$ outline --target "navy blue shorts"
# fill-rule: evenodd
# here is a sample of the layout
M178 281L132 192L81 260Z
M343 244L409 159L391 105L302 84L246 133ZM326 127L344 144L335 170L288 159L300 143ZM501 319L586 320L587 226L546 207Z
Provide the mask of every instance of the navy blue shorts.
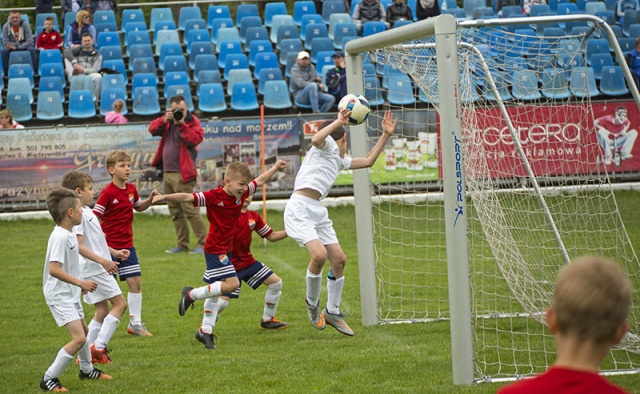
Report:
M127 260L121 261L117 259L112 256L112 261L119 262L118 275L120 281L124 281L128 278L141 276L141 271L140 266L135 247L130 248L126 248L131 252Z
M251 265L240 270L236 272L239 280L246 282L253 290L257 289L267 278L273 274L273 271L268 267L262 263L257 261ZM240 288L229 294L224 294L230 298L239 298ZM243 284L240 282L240 286Z
M237 276L235 269L231 261L232 257L232 253L222 254L211 254L205 253L206 267L203 278L203 282L210 284L231 277Z

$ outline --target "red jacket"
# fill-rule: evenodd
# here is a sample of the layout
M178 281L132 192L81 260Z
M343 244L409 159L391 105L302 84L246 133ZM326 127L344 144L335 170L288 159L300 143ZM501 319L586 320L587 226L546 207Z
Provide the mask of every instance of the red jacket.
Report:
M203 141L204 133L199 120L196 116L189 112L185 120L184 124L180 126L181 139L179 160L181 169L181 174L183 182L187 182L196 179L197 173L195 166L195 161L197 154L197 146ZM172 122L164 122L164 114L162 116L152 121L148 129L153 136L160 136L162 137L155 155L151 162L151 166L162 168L163 149L166 135Z
M58 32L53 29L50 34L43 30L37 38L36 44L36 48L43 49L58 49L62 48L63 42L62 38Z

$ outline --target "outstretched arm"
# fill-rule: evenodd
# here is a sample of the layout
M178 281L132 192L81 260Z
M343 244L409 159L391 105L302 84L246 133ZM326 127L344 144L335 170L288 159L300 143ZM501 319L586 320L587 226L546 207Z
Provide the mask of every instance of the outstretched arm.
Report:
M147 209L153 204L155 195L156 196L160 194L155 190L153 190L146 200L143 201L135 210L139 212L145 211Z
M369 168L374 164L377 159L395 130L398 118L393 118L393 113L390 111L386 111L382 122L383 134L375 145L367 155L363 158L353 158L351 164L351 169Z
M265 238L271 242L275 242L283 239L288 237L286 236L288 236L285 230L280 230L282 231L274 231Z
M271 178L276 172L280 171L286 167L286 163L282 160L277 160L277 162L268 170L261 174L257 177L255 179L257 186L261 186L270 180Z
M339 112L336 120L326 127L320 130L316 133L312 137L311 141L314 147L321 150L324 146L326 138L337 129L342 126L348 124L348 120L350 115L351 115L351 111L344 109Z
M164 195L157 193L153 198L152 202L155 203L164 201L183 202L193 202L194 200L193 194L189 193L176 193Z

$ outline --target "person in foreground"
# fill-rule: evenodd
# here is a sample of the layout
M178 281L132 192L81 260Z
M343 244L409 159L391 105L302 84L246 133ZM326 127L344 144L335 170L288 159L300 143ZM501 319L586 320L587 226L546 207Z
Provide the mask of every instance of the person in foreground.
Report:
M612 346L618 344L629 329L627 318L631 303L631 287L630 282L619 265L603 257L593 256L585 256L575 260L559 271L554 294L553 303L546 311L548 330L554 335L557 349L556 361L546 372L538 376L511 384L500 389L498 394L557 393L615 393L622 394L627 392L612 384L598 374L600 365Z
M382 123L383 134L368 154L362 158L353 158L345 157L347 149L346 132L344 128L352 112L343 108L334 121L328 120L321 124L318 132L311 138L312 146L305 156L295 180L294 191L286 205L284 212L284 223L287 234L301 246L305 247L311 256L306 275L306 293L305 302L309 320L315 328L321 330L325 328L325 323L330 325L343 334L353 336L354 332L347 324L339 310L344 282L344 271L346 256L341 247L326 208L319 202L328 195L330 189L337 178L340 170L369 168L373 165L394 131L397 121L391 111L386 111ZM322 281L322 271L327 258L330 262L327 285L328 294L327 307L320 313L319 299Z
M84 280L80 279L81 272L78 241L72 227L82 224L82 214L81 203L76 193L70 189L61 188L52 190L47 197L47 208L56 225L51 234L48 241L43 278L43 290L46 302L58 326L67 328L72 340L59 350L54 362L49 366L41 380L39 385L42 390L57 392L69 391L60 383L59 378L73 359L74 355L78 352L80 360L79 379L112 379L110 376L93 367L89 346L86 336L88 328L84 319L84 314L80 299L81 293L94 292L99 284L91 280Z
M237 223L245 200L270 179L276 172L285 169L286 163L282 160L277 160L273 167L252 180L251 170L247 164L242 162L234 162L227 166L224 177L224 187L197 193L177 193L165 195L159 194L154 197L153 202L170 201L183 203L189 202L196 206L206 206L206 213L210 225L204 248L204 253L206 264L203 280L207 285L197 288L187 286L183 288L179 304L179 315L183 316L188 308L193 305L195 300L204 299L204 314L201 326L194 336L208 349L216 349L214 342L213 329L218 311L218 298L223 294L231 294L239 288L239 279L232 262L233 244L237 229Z

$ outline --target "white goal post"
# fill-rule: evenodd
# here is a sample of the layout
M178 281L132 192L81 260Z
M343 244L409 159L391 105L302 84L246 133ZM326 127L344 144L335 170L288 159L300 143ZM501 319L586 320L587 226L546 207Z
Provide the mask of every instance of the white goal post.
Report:
M582 254L604 254L620 262L634 284L640 283L640 266L621 219L609 179L608 157L590 132L594 121L594 111L587 86L584 95L578 91L578 83L557 85L559 72L547 78L548 69L573 66L576 73L582 68L588 38L595 34L607 39L636 104L627 106L637 111L640 96L612 30L602 19L589 15L573 15L483 20L456 21L451 15L442 15L346 43L347 91L364 95L376 93L365 81L364 62L369 62L386 74L391 67L408 75L423 101L437 112L436 119L427 115L423 123L403 114L405 110L424 110L409 99L405 105L385 104L378 109L391 109L400 118L393 147L383 155L393 170L403 162L412 178L402 184L389 185L373 170L353 171L363 325L400 322L450 321L454 384L514 379L543 371L553 360L553 341L544 333L543 310L550 301L557 268ZM606 368L612 372L637 372L640 367L640 339L629 334L617 354L614 350ZM350 126L351 151L357 158L365 155L380 129L381 110L366 125ZM502 79L528 77L530 70L512 70L513 52L526 54L534 71L533 96L516 97L516 80L506 84ZM535 24L556 25L576 22L590 25L589 29L568 37L531 36L524 30ZM414 156L425 158L441 180L431 194L415 181L423 167ZM565 139L536 150L521 143L523 130L541 128L546 139ZM631 318L632 333L639 334L640 290L635 290ZM408 141L417 129L431 145L423 151L424 141ZM549 152L567 159L544 162ZM499 144L511 147L509 152L490 149ZM482 132L495 123L496 135ZM538 95L538 85L547 90ZM531 140L540 136L530 131Z

